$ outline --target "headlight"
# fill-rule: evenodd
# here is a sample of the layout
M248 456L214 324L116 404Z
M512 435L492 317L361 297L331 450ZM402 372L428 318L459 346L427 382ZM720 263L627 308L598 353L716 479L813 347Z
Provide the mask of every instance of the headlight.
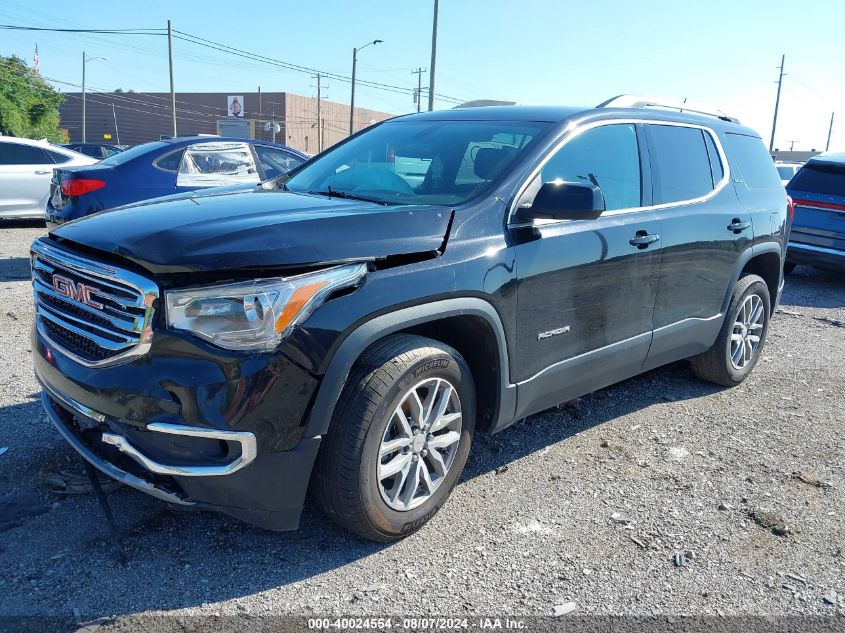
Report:
M188 331L225 349L267 351L275 349L286 335L299 323L303 321L334 291L357 284L367 272L365 263L348 266L342 266L289 278L264 279L165 292L167 311L167 323L170 328Z

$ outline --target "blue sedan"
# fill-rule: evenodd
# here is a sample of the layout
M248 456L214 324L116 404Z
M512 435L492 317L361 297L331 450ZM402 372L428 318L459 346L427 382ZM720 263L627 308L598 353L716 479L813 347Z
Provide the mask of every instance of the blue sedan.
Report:
M214 137L183 137L138 145L89 166L54 170L46 213L49 227L111 208L159 197L189 192L211 187L251 188L260 182L278 177L307 160L307 156L289 147L264 141Z

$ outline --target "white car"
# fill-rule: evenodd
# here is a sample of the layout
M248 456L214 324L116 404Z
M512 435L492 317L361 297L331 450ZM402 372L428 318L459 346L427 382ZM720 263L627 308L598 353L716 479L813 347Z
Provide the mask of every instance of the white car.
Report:
M780 176L782 184L784 187L789 183L792 178L803 165L803 162L777 161L776 160L775 165Z
M0 136L0 219L44 219L54 166L78 166L94 164L98 160L62 147L55 146L44 140L34 140L14 137Z

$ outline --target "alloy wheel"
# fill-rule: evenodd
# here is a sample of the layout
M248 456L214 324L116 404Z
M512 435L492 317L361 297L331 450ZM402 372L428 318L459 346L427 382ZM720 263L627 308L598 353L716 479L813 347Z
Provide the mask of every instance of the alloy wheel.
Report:
M730 358L732 366L736 369L741 370L751 363L760 345L766 315L762 299L757 294L751 294L744 300L734 323L730 341Z
M380 446L377 479L382 498L388 506L397 511L407 511L415 508L426 502L442 484L453 463L460 443L462 418L461 405L457 391L449 381L441 378L429 378L418 383L404 394L386 426Z

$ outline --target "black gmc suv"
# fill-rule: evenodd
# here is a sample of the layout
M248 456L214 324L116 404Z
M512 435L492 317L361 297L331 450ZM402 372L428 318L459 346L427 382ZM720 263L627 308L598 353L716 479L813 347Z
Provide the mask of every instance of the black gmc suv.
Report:
M776 170L757 134L729 117L650 107L653 103L622 97L593 108L519 107L470 108L400 117L369 128L257 190L147 202L64 224L31 246L36 315L32 353L46 411L64 437L90 462L114 478L172 503L215 509L274 530L296 529L307 489L329 517L366 538L387 541L413 533L439 509L460 477L475 431L497 432L520 418L672 361L688 359L700 377L729 387L743 381L758 360L779 295L790 210Z

